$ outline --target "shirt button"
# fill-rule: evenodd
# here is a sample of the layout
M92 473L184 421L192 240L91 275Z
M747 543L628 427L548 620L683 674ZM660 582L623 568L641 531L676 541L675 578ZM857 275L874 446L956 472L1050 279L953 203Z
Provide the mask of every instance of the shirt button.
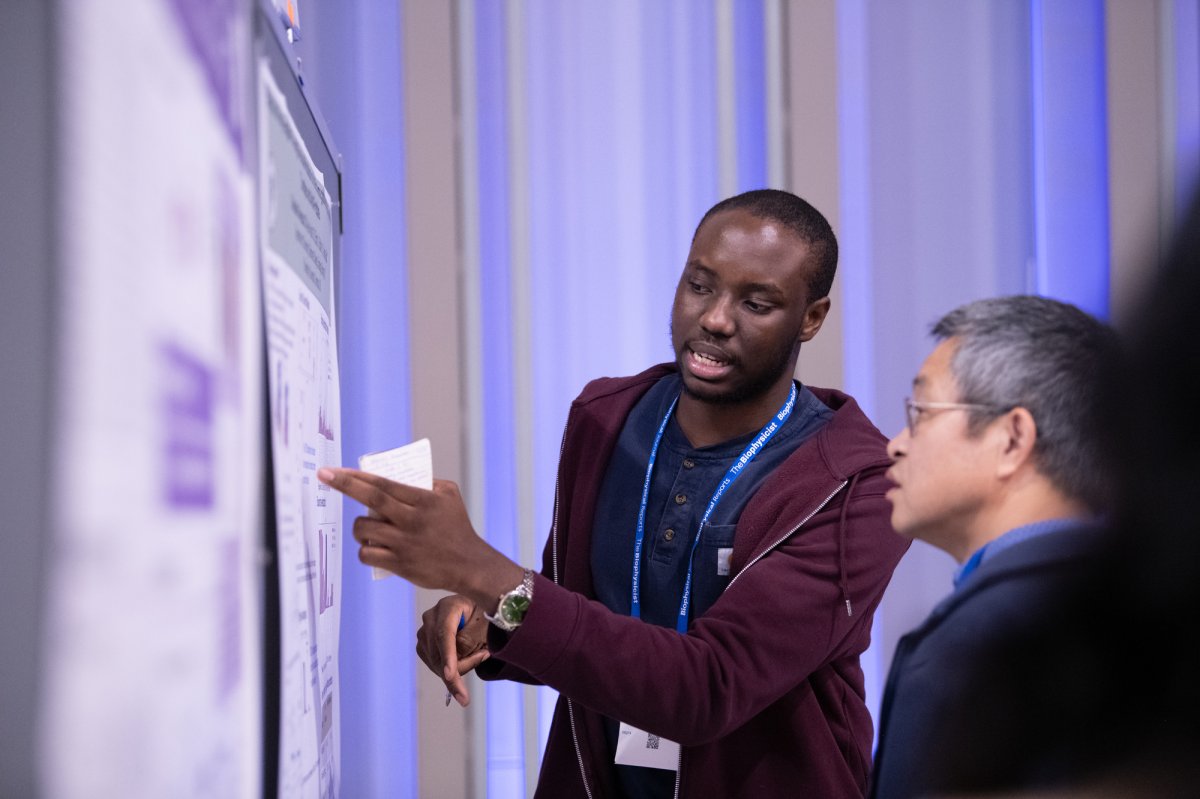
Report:
M665 541L671 541L675 535L675 531L669 528L663 532L663 537Z
M685 469L691 469L695 466L695 462L689 458L685 458L682 464Z
M677 494L675 497L675 503L681 505L687 502L687 496L684 494Z

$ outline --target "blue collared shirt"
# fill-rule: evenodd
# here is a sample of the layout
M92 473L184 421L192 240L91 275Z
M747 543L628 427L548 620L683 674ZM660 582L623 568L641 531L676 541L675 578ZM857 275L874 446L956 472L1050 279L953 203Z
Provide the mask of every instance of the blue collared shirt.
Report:
M649 492L641 577L642 620L673 629L682 595L692 543L709 500L733 462L758 433L699 449L692 447L672 415L661 442ZM680 378L674 374L662 378L636 405L624 425L606 472L595 512L591 552L593 583L599 600L614 612L629 615L635 530L649 450L665 412L680 391ZM700 617L722 592L731 577L718 563L719 551L733 546L733 531L744 506L779 464L834 414L806 388L800 388L792 415L730 486L706 526L695 556L690 618Z
M1039 536L1064 530L1090 526L1087 520L1076 518L1066 518L1040 521L1015 528L990 541L978 549L956 570L953 580L954 590L958 590L980 565L1004 550L1022 542Z

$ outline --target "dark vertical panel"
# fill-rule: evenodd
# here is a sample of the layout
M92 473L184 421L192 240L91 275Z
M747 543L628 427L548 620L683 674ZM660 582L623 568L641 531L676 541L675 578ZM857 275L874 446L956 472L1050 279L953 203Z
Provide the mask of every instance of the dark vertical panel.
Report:
M0 170L7 188L0 196L0 266L4 280L0 296L0 417L0 439L3 443L3 473L0 477L0 502L3 508L3 555L0 559L0 738L0 796L36 796L36 724L42 608L42 561L47 530L50 420L53 406L52 371L54 348L53 324L55 257L53 242L54 54L52 4L37 0L6 1L0 5L0 75L4 75L0 119ZM60 487L60 499L69 499L70 488Z

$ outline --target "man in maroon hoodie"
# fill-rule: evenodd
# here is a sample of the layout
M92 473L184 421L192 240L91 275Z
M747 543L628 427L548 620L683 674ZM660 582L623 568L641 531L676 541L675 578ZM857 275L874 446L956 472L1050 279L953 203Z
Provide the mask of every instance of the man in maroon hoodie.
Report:
M540 574L520 567L485 543L473 530L456 486L443 480L426 492L349 469L322 469L319 478L376 511L354 524L362 562L389 569L421 586L456 591L426 614L417 651L462 705L469 699L461 674L477 667L481 676L550 685L561 693L538 782L538 796L858 797L866 790L872 734L859 659L869 642L872 615L907 544L889 526L886 440L845 393L803 386L793 377L801 345L817 333L826 317L837 257L837 241L822 214L787 192L760 189L714 205L699 224L675 296L670 326L676 361L628 378L595 379L572 404L563 438L553 520Z

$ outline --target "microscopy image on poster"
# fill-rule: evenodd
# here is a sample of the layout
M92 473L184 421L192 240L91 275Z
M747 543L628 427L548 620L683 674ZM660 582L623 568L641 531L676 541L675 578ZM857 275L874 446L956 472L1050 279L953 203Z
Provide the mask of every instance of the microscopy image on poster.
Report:
M53 489L52 534L47 546L47 603L38 769L43 795L57 797L255 797L261 790L261 581L258 563L262 530L263 438L260 292L254 240L254 194L227 111L191 46L177 5L159 0L131 0L116 6L71 0L62 4L61 91L60 228L63 232ZM229 38L230 58L249 51L245 8L226 3L221 29L242 32Z
M281 695L279 790L283 797L337 797L339 766L338 641L341 603L342 497L314 477L319 466L341 464L339 381L335 324L332 201L268 67L264 62L259 70L260 235L266 329L280 589Z

